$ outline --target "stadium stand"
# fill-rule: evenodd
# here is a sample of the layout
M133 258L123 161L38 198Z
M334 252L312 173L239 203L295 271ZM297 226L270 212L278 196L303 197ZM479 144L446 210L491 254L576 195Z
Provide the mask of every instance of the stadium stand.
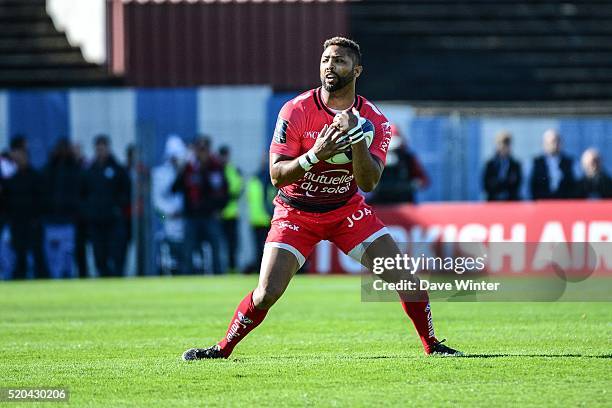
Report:
M612 44L609 40L612 29L612 3L599 0L580 0L563 2L544 0L495 1L491 0L374 1L368 0L350 4L350 25L353 36L367 52L364 56L368 76L376 81L362 81L360 91L374 98L413 100L506 100L599 100L612 98Z
M107 85L120 83L120 78L110 75L105 67L85 61L80 49L69 43L64 32L58 31L47 13L44 0L0 0L0 87L51 86Z

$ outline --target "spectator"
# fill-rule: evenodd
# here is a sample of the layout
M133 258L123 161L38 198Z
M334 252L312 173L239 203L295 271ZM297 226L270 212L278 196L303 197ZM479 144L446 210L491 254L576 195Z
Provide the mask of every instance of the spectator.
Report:
M103 277L112 276L122 276L124 272L126 254L125 249L126 234L124 216L123 212L129 202L129 180L126 170L120 166L110 150L110 139L105 135L99 135L94 139L95 155L94 161L85 172L81 186L82 200L88 223L89 237L93 247L95 263L98 274Z
M12 245L16 258L13 276L16 279L25 279L27 272L27 254L31 251L34 262L34 273L36 278L48 278L49 276L45 258L43 253L42 220L43 201L42 180L40 174L31 167L25 137L14 137L11 142L11 157L17 167L14 174L6 180L4 184L7 201L7 212L10 228Z
M87 250L86 252L88 238L87 235L88 226L86 214L85 215L82 206L80 206L75 223L75 261L80 279L81 278L85 278L89 276L87 258ZM72 143L72 154L78 166L79 172L81 176L81 182L85 171L89 165L82 152L82 146L78 143Z
M125 230L126 234L125 249L127 253L133 238L133 228L132 220L133 222L134 211L138 205L138 203L134 201L136 192L134 187L136 187L138 180L138 164L136 160L136 148L134 144L129 144L126 148L125 152L126 158L125 168L129 183L128 184L128 200L127 204L123 210Z
M519 191L522 180L522 171L520 163L514 159L511 153L512 136L509 132L503 131L496 136L496 151L494 156L486 163L483 178L484 189L486 193L488 201L516 201L520 200Z
M564 154L561 150L561 139L559 134L556 130L548 129L543 136L543 144L544 154L535 158L533 164L530 185L532 198L536 200L545 199L569 199L575 197L575 178L572 158Z
M430 181L424 169L416 156L410 149L398 129L396 125L391 125L391 130L392 136L389 147L386 166L378 185L367 201L373 204L402 203L416 203L416 192L429 186Z
M179 261L176 269L184 273L187 269L185 263L187 259L182 259L181 245L184 239L184 200L183 195L172 191L172 187L187 158L187 149L182 139L175 135L170 135L166 141L163 164L154 168L152 174L152 198L154 209L160 217L163 227L163 240L162 245L166 245L168 249L163 253L167 253L171 258Z
M223 209L221 214L225 238L228 257L228 265L231 271L236 271L237 265L237 255L239 243L238 232L239 210L239 198L243 191L243 179L240 170L230 161L230 150L228 146L222 146L219 150L219 157L221 164L224 168L224 174L228 184L229 203Z
M265 242L270 226L271 219L274 209L273 200L277 192L271 182L269 172L269 156L267 152L263 156L259 171L248 180L246 188L249 211L249 220L251 228L253 232L255 252L254 260L244 270L245 273L258 273L264 249Z
M74 154L73 148L67 139L60 139L56 144L51 154L43 173L47 223L46 230L47 237L45 241L47 249L46 253L49 261L49 268L55 271L53 275L72 277L72 261L75 250L76 223L79 218L80 202L80 194L79 185L81 174L81 168Z
M5 184L7 179L11 177L16 172L16 166L10 156L10 151L5 151L0 154L0 279L6 277L7 272L12 269L10 243L8 239L9 234L4 234L7 226L7 201L6 188Z
M220 221L220 213L228 201L228 188L222 165L211 155L209 144L205 140L199 139L195 143L196 162L187 164L179 174L172 188L172 192L182 192L184 197L187 220L185 233L184 256L187 273L193 273L193 255L196 245L200 245L204 241L209 242L212 250L212 270L214 274L225 273L221 258L222 237L223 233Z
M11 158L10 151L5 151L0 154L0 237L1 237L6 221L6 213L7 199L5 189L5 181L9 178L13 176L17 169L15 164Z
M214 154L212 152L212 141L210 135L203 133L199 133L198 135L197 133L195 140L193 144L194 148L197 148L199 146L203 148L208 150L210 152L210 156L214 158Z
M612 198L612 179L602 167L599 151L593 148L589 148L583 154L581 160L582 167L584 174L583 178L578 181L577 186L577 195L579 198L592 199L608 199Z
M78 184L80 180L80 167L72 149L72 147L67 139L60 139L51 154L47 164L44 170L45 190L47 198L47 216L50 221L61 223L73 223L78 213L79 201L79 191Z
M145 252L142 244L145 240L144 204L149 194L149 173L148 169L139 157L138 151L135 144L129 144L126 149L126 168L129 180L129 201L128 206L124 209L125 223L125 227L127 232L126 251L135 256L129 255L130 262L129 266L138 274L144 271L142 267L145 263Z

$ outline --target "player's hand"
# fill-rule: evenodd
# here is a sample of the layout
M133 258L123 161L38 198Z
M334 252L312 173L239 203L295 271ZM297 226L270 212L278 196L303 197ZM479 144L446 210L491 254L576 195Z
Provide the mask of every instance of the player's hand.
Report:
M354 128L358 123L358 117L356 113L357 112L354 107L352 110L346 110L341 112L336 115L332 124L335 127L343 133L347 132L349 130Z
M340 137L342 134L335 126L325 125L321 131L312 149L319 160L326 160L338 153L349 148L350 144L350 141Z

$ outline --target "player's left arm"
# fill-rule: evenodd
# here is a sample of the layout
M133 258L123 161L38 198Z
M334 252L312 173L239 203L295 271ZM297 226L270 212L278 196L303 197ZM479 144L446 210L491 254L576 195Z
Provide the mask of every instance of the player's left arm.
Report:
M361 140L351 144L353 172L358 187L365 192L372 192L378 183L384 168L384 164L380 159L371 153L364 137ZM354 108L352 111L348 110L338 114L334 121L334 126L351 134L351 129L355 129L359 122L358 112ZM357 133L354 137L358 140L360 136Z

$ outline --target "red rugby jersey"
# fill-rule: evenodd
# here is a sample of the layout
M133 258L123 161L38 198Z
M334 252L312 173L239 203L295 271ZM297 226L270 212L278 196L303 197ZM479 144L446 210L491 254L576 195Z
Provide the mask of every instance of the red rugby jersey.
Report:
M287 102L280 111L269 152L295 158L308 151L313 145L324 125L333 123L335 113L322 102L320 87L308 91ZM352 161L345 164L331 164L321 160L299 180L280 189L281 197L287 199L299 209L310 211L321 212L336 208L349 200L357 191L357 185L353 175ZM353 105L359 112L361 117L366 118L374 129L374 137L369 149L371 153L385 164L387 151L391 137L390 123L374 104L357 94Z

